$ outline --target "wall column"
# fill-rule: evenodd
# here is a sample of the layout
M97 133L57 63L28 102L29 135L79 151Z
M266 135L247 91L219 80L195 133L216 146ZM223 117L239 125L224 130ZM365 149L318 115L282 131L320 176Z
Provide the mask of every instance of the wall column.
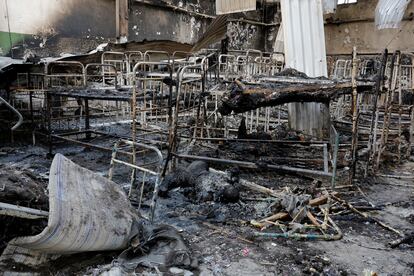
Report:
M117 42L119 43L123 43L128 41L128 18L129 14L128 1L130 0L116 0L116 34Z

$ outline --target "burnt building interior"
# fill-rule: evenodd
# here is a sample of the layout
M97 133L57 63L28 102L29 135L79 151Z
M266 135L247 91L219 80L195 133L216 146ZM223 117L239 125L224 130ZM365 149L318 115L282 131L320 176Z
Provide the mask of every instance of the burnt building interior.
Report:
M414 3L409 0L20 0L0 0L0 270L2 275L349 275L414 275L414 107Z

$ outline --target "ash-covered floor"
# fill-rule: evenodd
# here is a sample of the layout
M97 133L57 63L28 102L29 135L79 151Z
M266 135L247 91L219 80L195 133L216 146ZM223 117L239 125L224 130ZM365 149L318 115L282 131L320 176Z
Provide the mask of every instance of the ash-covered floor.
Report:
M274 203L271 199L257 192L242 188L237 202L225 202L217 200L201 200L193 196L184 187L171 189L166 197L161 197L158 201L155 217L156 222L173 225L183 236L193 254L198 259L198 267L192 270L177 268L169 268L166 275L250 275L358 275L374 272L380 275L412 275L414 271L414 248L412 239L393 248L389 244L399 239L398 235L380 226L372 220L364 218L348 210L331 216L343 233L342 239L334 241L300 240L281 238L253 237L252 232L256 231L249 222L266 216ZM47 151L42 147L26 145L3 147L0 152L1 180L3 188L0 192L2 201L12 200L14 204L41 209L47 209L47 183L51 159L47 158ZM342 198L359 206L369 206L368 201L375 205L374 211L368 211L372 216L408 235L414 232L414 191L412 180L408 179L399 180L381 177L367 179L358 184L364 195L355 187L340 189L339 193ZM42 275L68 274L75 275L98 275L109 268L120 252L92 252L72 255L60 258L48 267L32 268L24 267L14 264L2 264L3 270L38 272ZM108 174L111 154L72 145L65 145L55 149L76 163L104 176ZM287 187L293 190L304 192L310 184L299 177L283 176L269 172L263 174L242 172L238 177L254 180L264 186L277 190ZM9 240L18 235L32 235L41 232L42 223L1 216L1 251ZM120 170L113 180L127 192L130 173ZM413 170L414 162L408 162L391 169L394 175L402 175ZM140 266L135 270L137 275L160 275L158 270ZM144 213L149 207L149 200L145 200L143 206ZM15 197L9 197L14 193Z

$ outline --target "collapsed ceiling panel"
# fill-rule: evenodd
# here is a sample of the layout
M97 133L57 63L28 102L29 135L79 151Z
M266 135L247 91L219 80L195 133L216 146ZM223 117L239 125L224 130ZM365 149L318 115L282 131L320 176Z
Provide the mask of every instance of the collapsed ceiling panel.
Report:
M240 12L255 10L256 10L256 0L216 0L216 15L225 14Z
M408 5L412 0L379 0L375 13L375 24L378 29L395 28L399 28L401 22Z
M335 12L337 7L338 1L336 0L323 0L323 8L324 14L336 13Z

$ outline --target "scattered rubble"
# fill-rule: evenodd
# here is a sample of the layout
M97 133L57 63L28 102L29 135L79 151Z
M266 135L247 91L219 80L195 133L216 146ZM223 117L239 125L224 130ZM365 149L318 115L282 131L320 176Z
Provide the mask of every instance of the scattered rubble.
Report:
M224 176L210 172L209 171L208 164L202 161L194 161L186 169L178 169L167 175L161 185L160 190L161 194L166 195L168 191L177 188L182 188L185 195L197 202L213 201L226 203L229 202L237 202L239 199L239 188L236 183L231 183Z
M413 75L414 55L384 33L388 43L381 52L367 54L368 40L359 36L356 29L335 32L340 36L345 33L347 54L326 54L325 44L337 44L334 38L322 36L324 23L332 27L344 23L336 3L328 15L303 13L321 8L310 0L306 8L287 1L233 1L231 5L224 5L227 1L164 1L116 1L116 36L117 43L108 42L87 53L51 57L48 43L54 43L54 37L45 37L40 50L25 49L26 61L2 57L0 75L0 275L180 275L414 275L413 143L414 139ZM10 38L10 54L28 47L32 42L22 39L24 45L16 47L14 33ZM407 2L396 23L412 21L412 15L404 17ZM140 42L128 41L130 20L135 38L146 38ZM247 4L235 15L227 14L237 3ZM166 30L146 23L155 17ZM346 25L371 24L362 19ZM168 35L183 43L160 39ZM279 51L282 35L286 54ZM291 15L300 11L305 21ZM96 44L90 41L78 49ZM215 6L218 16L210 15ZM172 13L166 17L159 9ZM180 28L178 36L173 25Z

